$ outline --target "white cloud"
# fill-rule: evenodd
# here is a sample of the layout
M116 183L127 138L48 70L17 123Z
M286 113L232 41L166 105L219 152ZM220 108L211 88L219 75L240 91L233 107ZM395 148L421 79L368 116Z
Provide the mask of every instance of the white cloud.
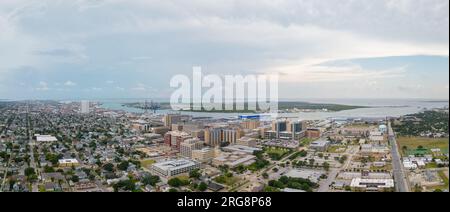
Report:
M72 87L78 85L74 82L70 81L66 81L64 84L65 86Z
M139 83L134 87L130 89L134 91L145 91L147 90L147 86L145 84Z
M64 71L73 72L83 69L91 69L94 76L105 76L110 69L120 69L105 83L126 82L118 72L128 72L130 77L134 74L152 78L158 70L158 78L181 70L175 68L190 66L194 63L211 67L210 72L222 73L228 69L241 72L283 72L282 82L328 82L350 80L387 79L407 76L407 67L393 67L380 70L366 70L354 64L340 67L317 65L329 61L359 58L371 58L416 55L449 55L449 25L449 0L329 0L325 1L309 0L217 0L213 1L201 0L77 0L73 1L45 0L40 1L4 0L0 6L0 57L0 81L12 81L15 70L30 66L41 75L52 76ZM129 89L136 91L155 91L152 87L140 84ZM159 80L158 90L165 89L163 80ZM76 82L82 79L72 78ZM99 82L106 82L102 77ZM128 83L135 82L131 78Z
M43 81L42 81L40 82L39 83L38 87L36 87L36 90L39 91L47 91L51 89L48 87L48 83Z
M103 91L103 88L97 87L92 87L91 90L94 91Z
M361 67L356 65L350 66L311 66L308 65L304 66L291 66L283 67L276 69L281 73L280 78L282 81L291 82L305 83L328 82L350 81L361 80L376 80L392 78L399 78L403 77L406 73L406 67L400 67L391 69L383 70L365 70Z

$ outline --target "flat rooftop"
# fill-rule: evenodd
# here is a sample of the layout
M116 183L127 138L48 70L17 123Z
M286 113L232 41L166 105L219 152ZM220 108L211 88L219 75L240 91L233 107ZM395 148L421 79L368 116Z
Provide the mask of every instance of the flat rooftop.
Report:
M188 167L195 166L196 164L195 162L190 160L184 159L180 159L176 160L172 160L156 163L151 166L153 166L166 171L176 169L186 168Z
M310 146L318 146L320 147L328 145L330 142L326 140L317 140L319 141L315 141L310 144Z
M35 135L36 137L36 141L39 142L49 142L58 141L56 137L55 136L47 135Z
M58 161L60 164L69 163L78 163L78 160L76 159L62 159Z
M240 145L230 145L232 146L223 147L222 149L226 151L235 151L248 153L252 154L257 151L261 151L263 149L257 148L256 148Z

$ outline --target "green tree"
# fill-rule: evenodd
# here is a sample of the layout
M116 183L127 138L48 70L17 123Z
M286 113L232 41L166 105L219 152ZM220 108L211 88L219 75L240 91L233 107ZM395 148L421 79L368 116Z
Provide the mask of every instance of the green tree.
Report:
M54 168L52 167L50 167L46 165L44 168L44 172L47 173L51 173L55 172Z
M160 183L160 178L161 177L157 176L147 175L149 176L145 176L142 180L142 183L146 185L148 185L155 186L159 181Z
M330 167L330 164L327 162L325 162L322 164L324 169L327 171L329 171Z
M174 193L178 192L178 190L174 188L170 188L168 192Z
M168 185L172 186L170 187L175 187L177 188L183 186L185 186L189 184L189 181L178 179L180 178L173 178L168 181Z
M201 175L200 171L199 169L195 169L195 170L190 171L189 176L190 178L195 179L200 179Z
M203 192L207 190L208 186L205 182L203 182L199 184L198 189L198 190Z
M35 175L36 174L34 168L29 167L24 170L25 176L30 177L31 175Z
M118 169L122 171L126 171L127 170L129 166L129 162L127 161L122 161L117 167Z
M105 170L110 172L114 171L114 165L110 163L108 163L104 165L103 168Z
M79 177L77 175L73 175L71 178L71 181L75 183L79 182Z

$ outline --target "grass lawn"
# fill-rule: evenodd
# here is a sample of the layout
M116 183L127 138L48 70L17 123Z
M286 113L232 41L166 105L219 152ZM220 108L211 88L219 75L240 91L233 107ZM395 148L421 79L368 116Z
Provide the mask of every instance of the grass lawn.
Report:
M270 147L269 147L265 149L265 154L266 152L268 156L272 158L272 160L280 160L285 156L291 152L290 150L282 148Z
M240 181L240 178L238 177L234 177L236 176L229 177L225 175L221 175L221 176L215 178L214 181L216 181L218 183L226 185L230 187L232 187Z
M437 164L435 162L431 162L431 163L426 164L426 169L433 169L438 168Z
M269 154L274 154L283 155L289 152L289 150L288 149L278 148L276 148L270 147L266 149L266 153Z
M392 170L392 164L388 164L390 163L386 164L386 165L382 167L378 167L372 166L370 168L371 171L382 170Z
M189 176L185 175L179 175L181 176L177 176L177 178L183 181L189 181L190 180Z
M413 154L416 152L418 153L431 154L431 149L441 149L442 153L448 153L449 145L449 139L447 138L440 138L436 139L432 138L412 137L400 137L397 141L401 152L403 156L410 155L408 154ZM422 151L417 150L418 146L423 146L424 150ZM407 146L407 150L405 151L403 147Z
M141 160L140 162L142 167L146 167L147 168L156 162L157 161L149 159L147 160Z
M341 153L345 152L347 148L344 146L330 146L327 151L329 153ZM339 150L341 151L338 151Z
M445 171L439 171L438 173L441 178L444 182L446 187L448 188L449 186L449 180L448 178L444 172Z
M316 139L304 138L300 140L300 144L304 145L305 146L311 145L310 144L314 141L318 139Z

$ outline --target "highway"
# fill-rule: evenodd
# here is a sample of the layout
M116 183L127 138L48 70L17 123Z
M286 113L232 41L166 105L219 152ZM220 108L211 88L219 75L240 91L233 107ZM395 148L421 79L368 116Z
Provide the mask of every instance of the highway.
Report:
M388 124L388 129L389 141L391 145L391 152L392 158L393 172L396 188L396 192L409 192L408 180L407 180L405 171L402 163L402 159L399 150L396 140L395 133L392 128L390 121Z

